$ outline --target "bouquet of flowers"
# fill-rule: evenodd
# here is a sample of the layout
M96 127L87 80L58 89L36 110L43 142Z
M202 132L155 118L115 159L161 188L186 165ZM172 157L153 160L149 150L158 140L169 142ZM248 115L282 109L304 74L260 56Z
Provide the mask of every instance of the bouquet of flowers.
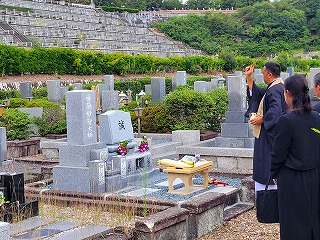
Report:
M119 143L117 153L123 156L127 154L128 148L127 150L128 141L126 140L121 140Z
M138 148L141 153L149 150L148 141L146 136L143 136L143 138Z

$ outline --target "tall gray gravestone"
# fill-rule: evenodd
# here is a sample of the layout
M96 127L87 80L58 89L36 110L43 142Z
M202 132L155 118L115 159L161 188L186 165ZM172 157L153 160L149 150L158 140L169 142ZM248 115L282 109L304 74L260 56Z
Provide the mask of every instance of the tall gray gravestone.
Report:
M166 94L165 79L165 77L153 77L151 80L151 86L152 104L154 104L160 101L161 102L163 102L164 98Z
M6 139L7 141L6 136L6 128L4 127L0 127L0 166L2 166L2 163L7 160L7 146Z
M60 87L60 96L62 100L66 95L66 94L68 91L68 87Z
M108 110L112 110L110 109L117 110L118 110L119 106L119 99L118 92L116 91L103 91L102 94L102 103L101 101L102 112L106 112Z
M105 75L104 77L104 81L107 87L106 91L107 90L113 91L114 89L114 75Z
M104 176L105 168L105 161L97 159L92 159L92 151L96 151L98 149L102 149L106 146L101 142L97 142L96 113L96 99L95 92L91 90L74 90L66 93L67 136L67 144L60 146L59 151L59 165L53 168L53 181L54 189L67 191L88 192L105 192L105 180ZM102 175L95 175L96 172Z
M108 85L106 84L97 84L99 94L100 102L100 106L102 106L102 102L103 102L102 98L102 94L104 91L108 91L109 89L108 90Z
M58 103L60 103L61 99L61 85L60 80L48 80L47 83L48 101Z
M246 122L245 113L247 109L246 90L246 83L245 76L239 73L236 75L227 75L228 102L228 109L225 118L225 122L221 124L221 136L216 138L215 146L220 147L253 147L254 140L252 136L252 128L250 123Z
M254 78L256 83L263 83L264 81L262 71L261 69L254 69Z
M146 84L145 87L145 93L151 95L151 84Z
M31 99L32 97L32 86L30 82L20 82L20 98L23 99Z
M180 85L186 85L186 71L177 71L177 72L176 76L172 79L172 90L173 92L175 88Z

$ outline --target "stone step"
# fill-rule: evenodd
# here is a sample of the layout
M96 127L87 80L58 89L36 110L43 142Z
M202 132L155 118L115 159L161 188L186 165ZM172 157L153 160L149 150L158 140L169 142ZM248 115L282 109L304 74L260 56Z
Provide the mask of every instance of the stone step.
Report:
M239 198L240 192L241 191L239 188L228 186L224 186L226 187L217 187L209 191L209 192L213 192L222 193L226 195L226 197L225 208L226 208L235 204L239 202L240 200L240 196Z
M163 143L155 145L151 145L150 147L150 151L153 156L155 156L160 155L164 153L175 152L177 147L182 145L182 143L180 142L165 142L167 143Z
M253 208L254 208L254 204L252 203L245 203L239 202L231 206L226 207L224 210L224 221L228 221Z

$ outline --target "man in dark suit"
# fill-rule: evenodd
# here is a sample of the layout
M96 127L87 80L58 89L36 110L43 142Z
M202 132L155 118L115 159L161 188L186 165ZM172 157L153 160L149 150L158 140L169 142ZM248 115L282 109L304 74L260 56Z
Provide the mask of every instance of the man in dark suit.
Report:
M281 70L279 64L275 62L267 62L262 69L263 77L265 83L267 87L263 88L256 85L252 77L254 71L254 67L252 64L246 68L244 73L246 77L248 87L251 94L249 107L250 111L256 113L254 118L250 118L250 123L254 125L253 135L255 136L253 160L253 179L255 182L255 191L257 191L265 188L265 185L270 176L271 155L275 134L275 130L276 124L279 118L280 117L287 112L288 107L284 98L284 88L282 79L280 77ZM274 184L270 183L269 189L276 188Z
M314 78L314 91L317 98L320 99L320 72L316 74ZM314 110L320 113L320 103L318 103L314 106Z

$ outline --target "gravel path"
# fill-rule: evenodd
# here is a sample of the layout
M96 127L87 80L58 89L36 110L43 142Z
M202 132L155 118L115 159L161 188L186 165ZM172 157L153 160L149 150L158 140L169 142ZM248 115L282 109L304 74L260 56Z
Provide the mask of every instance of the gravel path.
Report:
M214 231L210 234L196 240L276 240L280 239L279 228L279 224L265 224L259 223L256 219L256 211L253 209L229 221L225 222Z

